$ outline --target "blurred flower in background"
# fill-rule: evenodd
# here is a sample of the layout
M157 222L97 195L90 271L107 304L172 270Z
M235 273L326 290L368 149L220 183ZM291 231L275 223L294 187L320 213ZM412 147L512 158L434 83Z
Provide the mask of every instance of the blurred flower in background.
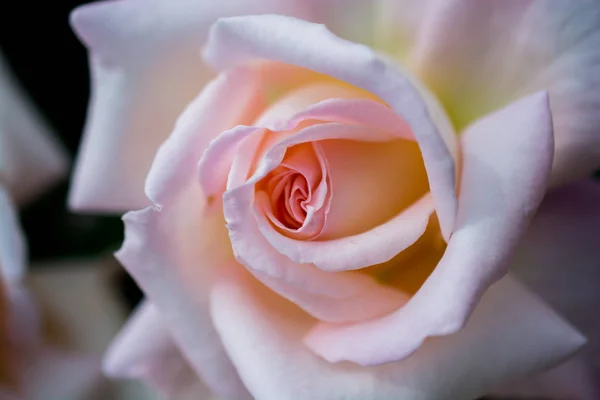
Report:
M0 273L0 325L1 329L0 350L2 357L1 386L4 394L15 398L38 399L81 398L89 396L91 389L100 379L97 356L89 356L70 351L53 342L45 333L44 326L47 315L43 315L45 305L38 302L27 281L27 255L25 239L21 231L15 207L30 202L68 173L68 158L37 112L24 96L0 55Z
M109 385L100 371L102 353L110 340L127 315L127 307L122 303L113 286L116 265L111 257L90 255L82 260L65 258L41 265L38 260L36 268L30 269L26 238L21 229L17 208L30 205L69 175L69 156L39 112L32 104L0 54L0 399L63 400L151 397L132 385ZM36 224L44 224L48 219L41 218Z

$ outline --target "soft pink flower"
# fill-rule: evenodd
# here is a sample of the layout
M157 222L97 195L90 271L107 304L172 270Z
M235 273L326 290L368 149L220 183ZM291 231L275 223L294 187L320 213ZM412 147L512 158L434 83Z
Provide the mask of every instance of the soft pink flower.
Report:
M600 140L598 135L600 8L590 3L436 1L420 2L347 2L345 18L329 19L341 1L309 2L174 2L126 0L87 5L73 12L74 27L90 48L95 92L84 142L74 178L71 204L78 209L113 211L143 208L125 215L126 241L117 255L149 297L108 352L105 368L110 375L145 378L173 398L201 397L207 388L224 398L289 399L471 399L501 385L557 365L585 344L582 335L506 273L511 267L523 275L559 260L537 257L527 266L520 255L537 246L543 250L552 241L528 228L548 188L586 174L599 165ZM593 206L578 208L572 238L586 234L599 209ZM266 13L283 13L327 23L340 37L321 25L277 14L223 18L207 29L218 16ZM578 191L597 199L597 186L589 183L556 191ZM205 40L203 59L220 73L209 83L199 52ZM561 254L571 252L580 241L563 241L551 249ZM597 254L597 246L580 252L583 261ZM560 230L564 206L552 210ZM575 325L595 340L598 329ZM340 39L349 36L370 46Z

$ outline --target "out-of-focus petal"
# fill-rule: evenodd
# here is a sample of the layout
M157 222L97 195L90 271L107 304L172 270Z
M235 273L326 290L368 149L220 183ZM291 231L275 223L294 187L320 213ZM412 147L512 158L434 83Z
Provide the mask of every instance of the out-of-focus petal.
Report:
M492 385L546 367L563 359L583 344L583 338L534 296L513 280L507 277L493 286L484 297L464 329L455 335L428 339L414 355L402 361L375 367L363 367L346 363L331 364L311 353L302 343L302 337L310 328L314 321L289 303L283 301L260 287L239 267L225 275L214 287L211 298L213 320L228 353L234 362L244 382L254 397L261 400L298 399L337 399L354 400L373 399L390 400L399 398L426 400L445 398L468 400L482 394Z
M502 396L507 399L562 399L595 400L599 398L598 392L596 386L598 385L593 380L585 360L581 355L577 355L562 363L556 367L538 374L514 381L508 382L495 389L490 392L494 396Z
M581 356L600 396L600 320L598 311L600 307L600 293L598 286L600 279L600 183L593 181L579 181L551 192L542 203L520 248L513 270L519 278L576 327L588 338L588 343Z
M472 310L489 285L505 274L514 252L545 192L552 159L552 128L547 93L539 93L521 100L498 112L480 120L466 130L461 137L463 158L457 227L442 258L432 273L412 299L396 312L380 319L354 325L324 325L316 329L312 343L315 350L330 361L348 360L364 365L371 365L400 360L415 351L426 337L455 333L465 324Z
M92 74L92 96L82 144L76 166L70 197L70 206L80 210L119 211L140 208L149 204L143 190L145 178L157 149L170 133L177 117L213 75L203 63L199 55L210 25L220 17L270 12L308 17L302 1L290 0L263 0L257 1L229 0L210 2L191 0L177 0L166 2L159 0L129 0L125 1L104 1L81 6L72 13L71 22L76 32L89 49Z
M20 87L0 54L0 184L5 186L16 203L21 204L28 202L51 184L55 183L66 175L68 166L68 157L60 144L52 135L51 130L42 117L32 105Z
M29 347L25 354L21 354L22 362L17 366L22 372L21 376L23 393L25 398L35 400L60 399L88 399L92 394L94 385L101 379L98 358L69 353L55 348L45 346Z
M25 271L27 260L25 239L21 230L17 214L15 210L10 195L4 187L0 184L0 272L3 281L8 283L19 282Z
M556 142L551 184L559 184L573 178L584 176L600 166L600 4L596 1L545 1L495 0L489 1L467 0L441 0L430 2L415 41L413 51L407 62L410 69L423 79L444 105L459 130L474 120L519 98L541 90L549 90Z
M379 26L380 22L378 18L379 16L380 0L304 0L309 5L310 5L315 22L323 23L333 32L337 35L346 39L369 45L375 44L378 37Z
M422 0L418 1L408 0L377 0L377 7L375 11L375 17L377 21L375 39L375 47L381 49L391 55L405 62L417 40L419 32L424 21L428 16L428 7L435 4L435 0Z
M27 276L27 284L36 301L36 305L42 314L42 330L46 345L77 360L87 357L93 360L97 381L92 382L89 392L80 400L96 400L157 399L152 392L156 392L138 382L133 381L100 379L101 359L103 353L126 319L129 309L115 291L114 282L115 275L122 267L110 256L105 255L98 258L90 258L78 260L56 260L34 265Z
M108 349L104 361L104 370L107 375L116 378L132 378L139 379L155 387L168 398L178 399L191 398L203 400L208 399L210 395L208 389L189 365L174 342L170 333L164 326L162 319L154 306L150 303L144 302L138 308Z
M278 61L306 68L330 76L371 92L384 101L408 123L421 149L442 231L448 239L454 227L457 205L455 192L456 180L456 164L454 158L458 152L455 138L451 133L452 129L439 106L416 81L378 56L367 47L346 41L334 35L323 26L292 18L273 15L224 18L213 25L204 55L208 62L216 68L224 69L262 59Z

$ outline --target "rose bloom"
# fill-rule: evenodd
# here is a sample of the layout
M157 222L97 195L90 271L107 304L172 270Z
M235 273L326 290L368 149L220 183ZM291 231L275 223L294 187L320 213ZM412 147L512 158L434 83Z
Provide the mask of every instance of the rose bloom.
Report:
M132 210L124 216L126 240L117 256L148 297L108 351L104 370L111 376L145 379L170 398L202 398L210 392L227 399L470 399L489 393L542 395L559 398L595 399L593 374L597 374L599 319L592 313L597 304L600 186L582 179L600 165L600 8L593 2L497 1L219 1L121 1L85 5L71 14L75 30L90 50L93 91L86 131L73 180L70 204L77 210L112 212ZM541 300L509 273L510 268L548 301ZM586 335L591 343L576 357L560 365L584 345Z

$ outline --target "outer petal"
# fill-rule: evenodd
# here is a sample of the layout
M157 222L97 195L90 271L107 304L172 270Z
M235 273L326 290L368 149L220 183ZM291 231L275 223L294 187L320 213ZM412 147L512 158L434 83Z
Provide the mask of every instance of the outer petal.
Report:
M194 369L214 392L226 398L245 399L248 395L229 360L224 352L210 320L208 308L208 292L214 270L233 260L219 203L205 197L197 178L197 165L208 139L236 125L248 123L257 116L252 107L255 101L257 83L251 69L241 68L224 74L209 84L190 105L178 121L174 131L159 150L146 182L146 194L156 205L124 215L126 240L117 256L160 312L178 344Z
M547 94L541 93L529 97L477 122L462 135L463 167L461 182L457 227L439 264L413 298L400 310L381 319L355 325L323 325L311 333L308 340L314 350L331 361L350 360L366 366L402 359L415 351L426 337L454 333L464 325L471 311L489 285L504 275L515 249L544 194L552 158L552 129Z
M582 355L582 364L591 376L591 381L596 385L597 395L600 395L600 316L598 312L600 308L600 293L597 286L600 281L600 183L591 181L580 181L550 193L543 202L521 246L514 267L515 273L531 288L575 326L588 338L589 343Z
M204 56L210 64L220 69L228 68L260 59L275 60L302 67L337 78L375 94L384 101L409 124L421 148L442 230L447 240L453 230L457 204L455 193L455 164L453 157L456 153L456 144L449 125L439 107L427 93L405 74L379 57L367 47L345 41L333 35L323 26L291 18L272 15L220 19L212 28Z
M600 4L596 1L580 1L570 2L538 0L498 0L488 1L466 0L440 0L431 3L414 45L414 50L408 62L412 70L420 76L439 97L459 129L476 119L523 96L541 90L549 90L553 114L556 145L552 177L552 183L556 184L580 176L584 176L600 166L600 70Z
M68 166L68 160L66 154L60 144L53 138L49 127L31 104L23 92L0 54L0 184L5 185L15 201L20 204L27 202L49 186L66 175Z
M107 375L114 377L140 379L155 387L167 397L180 400L187 399L195 399L202 400L210 398L210 392L190 366L174 342L170 333L164 326L162 319L153 305L147 302L143 302L116 338L107 351L104 362L104 370Z
M410 358L396 363L375 367L363 367L346 363L331 364L317 357L301 344L301 338L310 327L313 321L290 304L281 301L243 275L243 271L237 270L224 277L214 288L212 296L212 314L218 331L245 384L257 400L275 400L291 398L300 400L321 399L360 400L367 399L390 400L395 399L418 400L447 398L456 399L472 399L497 382L534 371L557 362L567 356L583 343L583 339L568 325L512 279L506 278L492 287L485 296L465 328L455 335L430 339Z
M305 16L303 2L294 0L262 0L258 1L226 0L215 2L180 0L165 2L161 0L129 0L125 1L105 1L82 6L74 11L71 17L72 24L81 39L89 47L92 73L92 96L82 145L77 162L69 203L73 208L84 210L115 211L139 208L149 204L143 193L143 184L157 149L171 131L176 118L212 75L203 64L198 54L211 24L220 17L269 12Z

